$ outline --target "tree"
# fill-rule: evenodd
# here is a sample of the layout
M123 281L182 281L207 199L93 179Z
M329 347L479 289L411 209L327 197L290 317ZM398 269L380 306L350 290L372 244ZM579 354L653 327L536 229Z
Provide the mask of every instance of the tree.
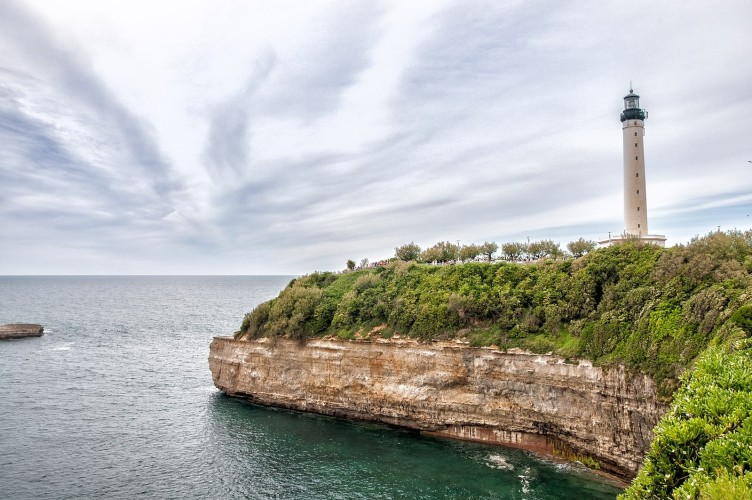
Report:
M346 264L347 270L351 271L355 269L356 264L352 259L348 259Z
M360 267L363 268L367 268L369 265L369 259L367 258L363 258L360 262Z
M463 245L460 250L460 260L463 261L472 260L482 253L481 251L481 247L475 244L468 245Z
M533 241L528 244L527 251L528 256L533 260L538 260L545 256L546 252L546 244L542 241Z
M572 255L577 258L595 249L597 243L591 240L586 240L580 237L578 240L567 243L567 248Z
M406 261L416 261L420 258L421 254L421 249L418 245L413 242L408 243L401 246L395 248L395 257L401 260Z
M565 252L562 249L559 243L554 243L552 240L549 246L548 253L551 258L558 259L564 256Z
M527 247L527 253L530 258L534 260L537 260L545 258L557 258L561 256L563 252L559 244L549 239L547 240L542 240L530 242Z
M440 248L435 245L422 251L419 258L419 261L428 263L435 262L439 262L443 261L443 254Z
M447 262L455 260L458 256L458 246L448 241L439 242L423 251L420 256L420 259L424 262Z
M499 249L498 244L491 242L484 242L480 247L480 253L487 257L489 262L491 262L493 258L493 254Z
M516 261L520 259L525 252L526 254L527 248L524 243L511 242L502 244L502 253L505 259L509 261Z
M539 242L542 249L542 257L547 257L556 259L562 256L563 252L561 248L559 243L553 242L555 241L548 239L550 240L542 240Z

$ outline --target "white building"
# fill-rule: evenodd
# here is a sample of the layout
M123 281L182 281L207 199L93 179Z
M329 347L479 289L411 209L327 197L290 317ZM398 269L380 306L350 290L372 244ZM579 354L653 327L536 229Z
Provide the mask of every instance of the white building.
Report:
M665 235L650 234L648 228L644 146L643 142L645 133L644 122L648 116L648 112L640 108L639 97L630 87L629 93L624 98L624 109L620 117L622 124L623 135L624 201L624 227L621 234L611 235L606 239L599 241L600 246L607 246L627 240L637 239L653 244L664 246L666 239Z

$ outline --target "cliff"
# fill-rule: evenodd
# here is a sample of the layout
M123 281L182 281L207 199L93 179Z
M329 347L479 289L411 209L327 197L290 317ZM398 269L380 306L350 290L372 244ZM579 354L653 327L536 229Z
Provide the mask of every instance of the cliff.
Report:
M243 341L217 336L210 346L209 362L215 386L229 395L244 397L256 403L343 417L381 422L418 430L428 434L503 444L566 457L589 457L598 461L602 470L623 479L634 477L652 440L652 429L667 408L656 400L656 386L649 376L631 374L621 367L595 367L589 362L568 363L561 357L471 347L456 342L374 341L309 340L305 344L289 339Z

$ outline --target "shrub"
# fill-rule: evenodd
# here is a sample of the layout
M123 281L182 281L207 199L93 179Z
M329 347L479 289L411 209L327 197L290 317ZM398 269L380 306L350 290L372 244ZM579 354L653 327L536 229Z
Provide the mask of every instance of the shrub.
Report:
M308 287L302 282L297 282L291 287L283 291L277 299L272 302L268 315L267 332L273 336L286 335L297 338L302 338L306 335L304 327L307 320L311 319L322 296L321 290L314 286Z
M251 312L245 315L241 327L240 332L242 336L248 336L252 338L262 337L265 331L265 327L268 321L271 308L270 302L265 302L260 304Z
M731 317L731 321L738 325L742 329L749 335L752 334L752 304L746 304L735 311Z
M693 372L684 377L682 387L677 391L671 408L656 427L654 440L642 468L630 487L620 499L662 498L749 498L752 475L752 353L750 341L743 341L734 349L711 348L700 357Z
M293 280L280 296L245 316L240 336L318 336L370 330L368 326L385 324L391 332L426 340L462 336L472 343L555 351L565 356L584 356L598 363L623 363L654 376L666 397L677 385L676 378L707 345L727 343L752 334L752 232L724 234L714 233L683 246L665 249L637 241L590 251L576 260L528 264L500 263L471 263L455 266L434 266L396 260L382 267L342 273L316 273ZM451 250L449 241L433 246L434 250Z
M636 241L588 252L576 260L535 264L471 263L455 266L432 266L397 260L381 267L338 274L317 272L291 281L278 297L255 308L244 317L238 337L285 336L302 339L313 335L335 335L349 340L376 331L386 338L396 334L427 340L462 336L473 346L519 347L538 352L552 351L566 357L586 357L600 364L621 363L655 377L660 398L675 397L671 409L656 429L656 438L640 473L622 498L749 498L752 487L752 340L752 236L752 232L714 233L673 248L664 249ZM446 241L428 249L444 259L454 258L456 248ZM519 258L520 248L501 245L506 258ZM695 370L679 379L679 375L695 362Z

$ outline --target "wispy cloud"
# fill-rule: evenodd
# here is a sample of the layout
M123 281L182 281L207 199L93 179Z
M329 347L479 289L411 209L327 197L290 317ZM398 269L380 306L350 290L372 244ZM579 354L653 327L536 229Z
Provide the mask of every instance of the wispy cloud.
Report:
M246 2L184 4L175 23L167 7L148 9L80 0L63 7L36 0L0 3L0 224L10 239L0 249L0 272L65 272L63 261L81 272L291 273L340 267L347 258L386 258L397 244L414 241L426 246L438 240L501 241L528 237L596 238L621 229L621 98L631 78L648 111L646 150L651 228L679 240L720 224L734 227L747 222L752 173L749 151L752 61L747 54L752 35L745 22L752 14L752 4L737 0L721 8L697 2L632 2L635 23L621 6L583 2L412 2L275 4ZM23 252L41 233L55 250Z
M220 177L227 171L235 177L242 175L243 169L249 168L249 115L252 111L253 101L254 96L272 71L275 65L275 55L269 51L256 63L247 82L239 92L216 106L212 113L209 128L208 140L205 150L205 156L211 171L215 177Z
M149 126L124 108L97 77L83 56L48 32L47 27L23 8L11 2L4 2L0 8L0 36L4 50L0 66L0 140L3 145L0 155L0 175L4 188L0 211L4 227L12 232L7 237L26 245L32 239L51 238L62 252L71 238L105 238L112 242L143 237L147 239L160 219L170 211L170 197L179 184L171 179L169 165L160 152Z

